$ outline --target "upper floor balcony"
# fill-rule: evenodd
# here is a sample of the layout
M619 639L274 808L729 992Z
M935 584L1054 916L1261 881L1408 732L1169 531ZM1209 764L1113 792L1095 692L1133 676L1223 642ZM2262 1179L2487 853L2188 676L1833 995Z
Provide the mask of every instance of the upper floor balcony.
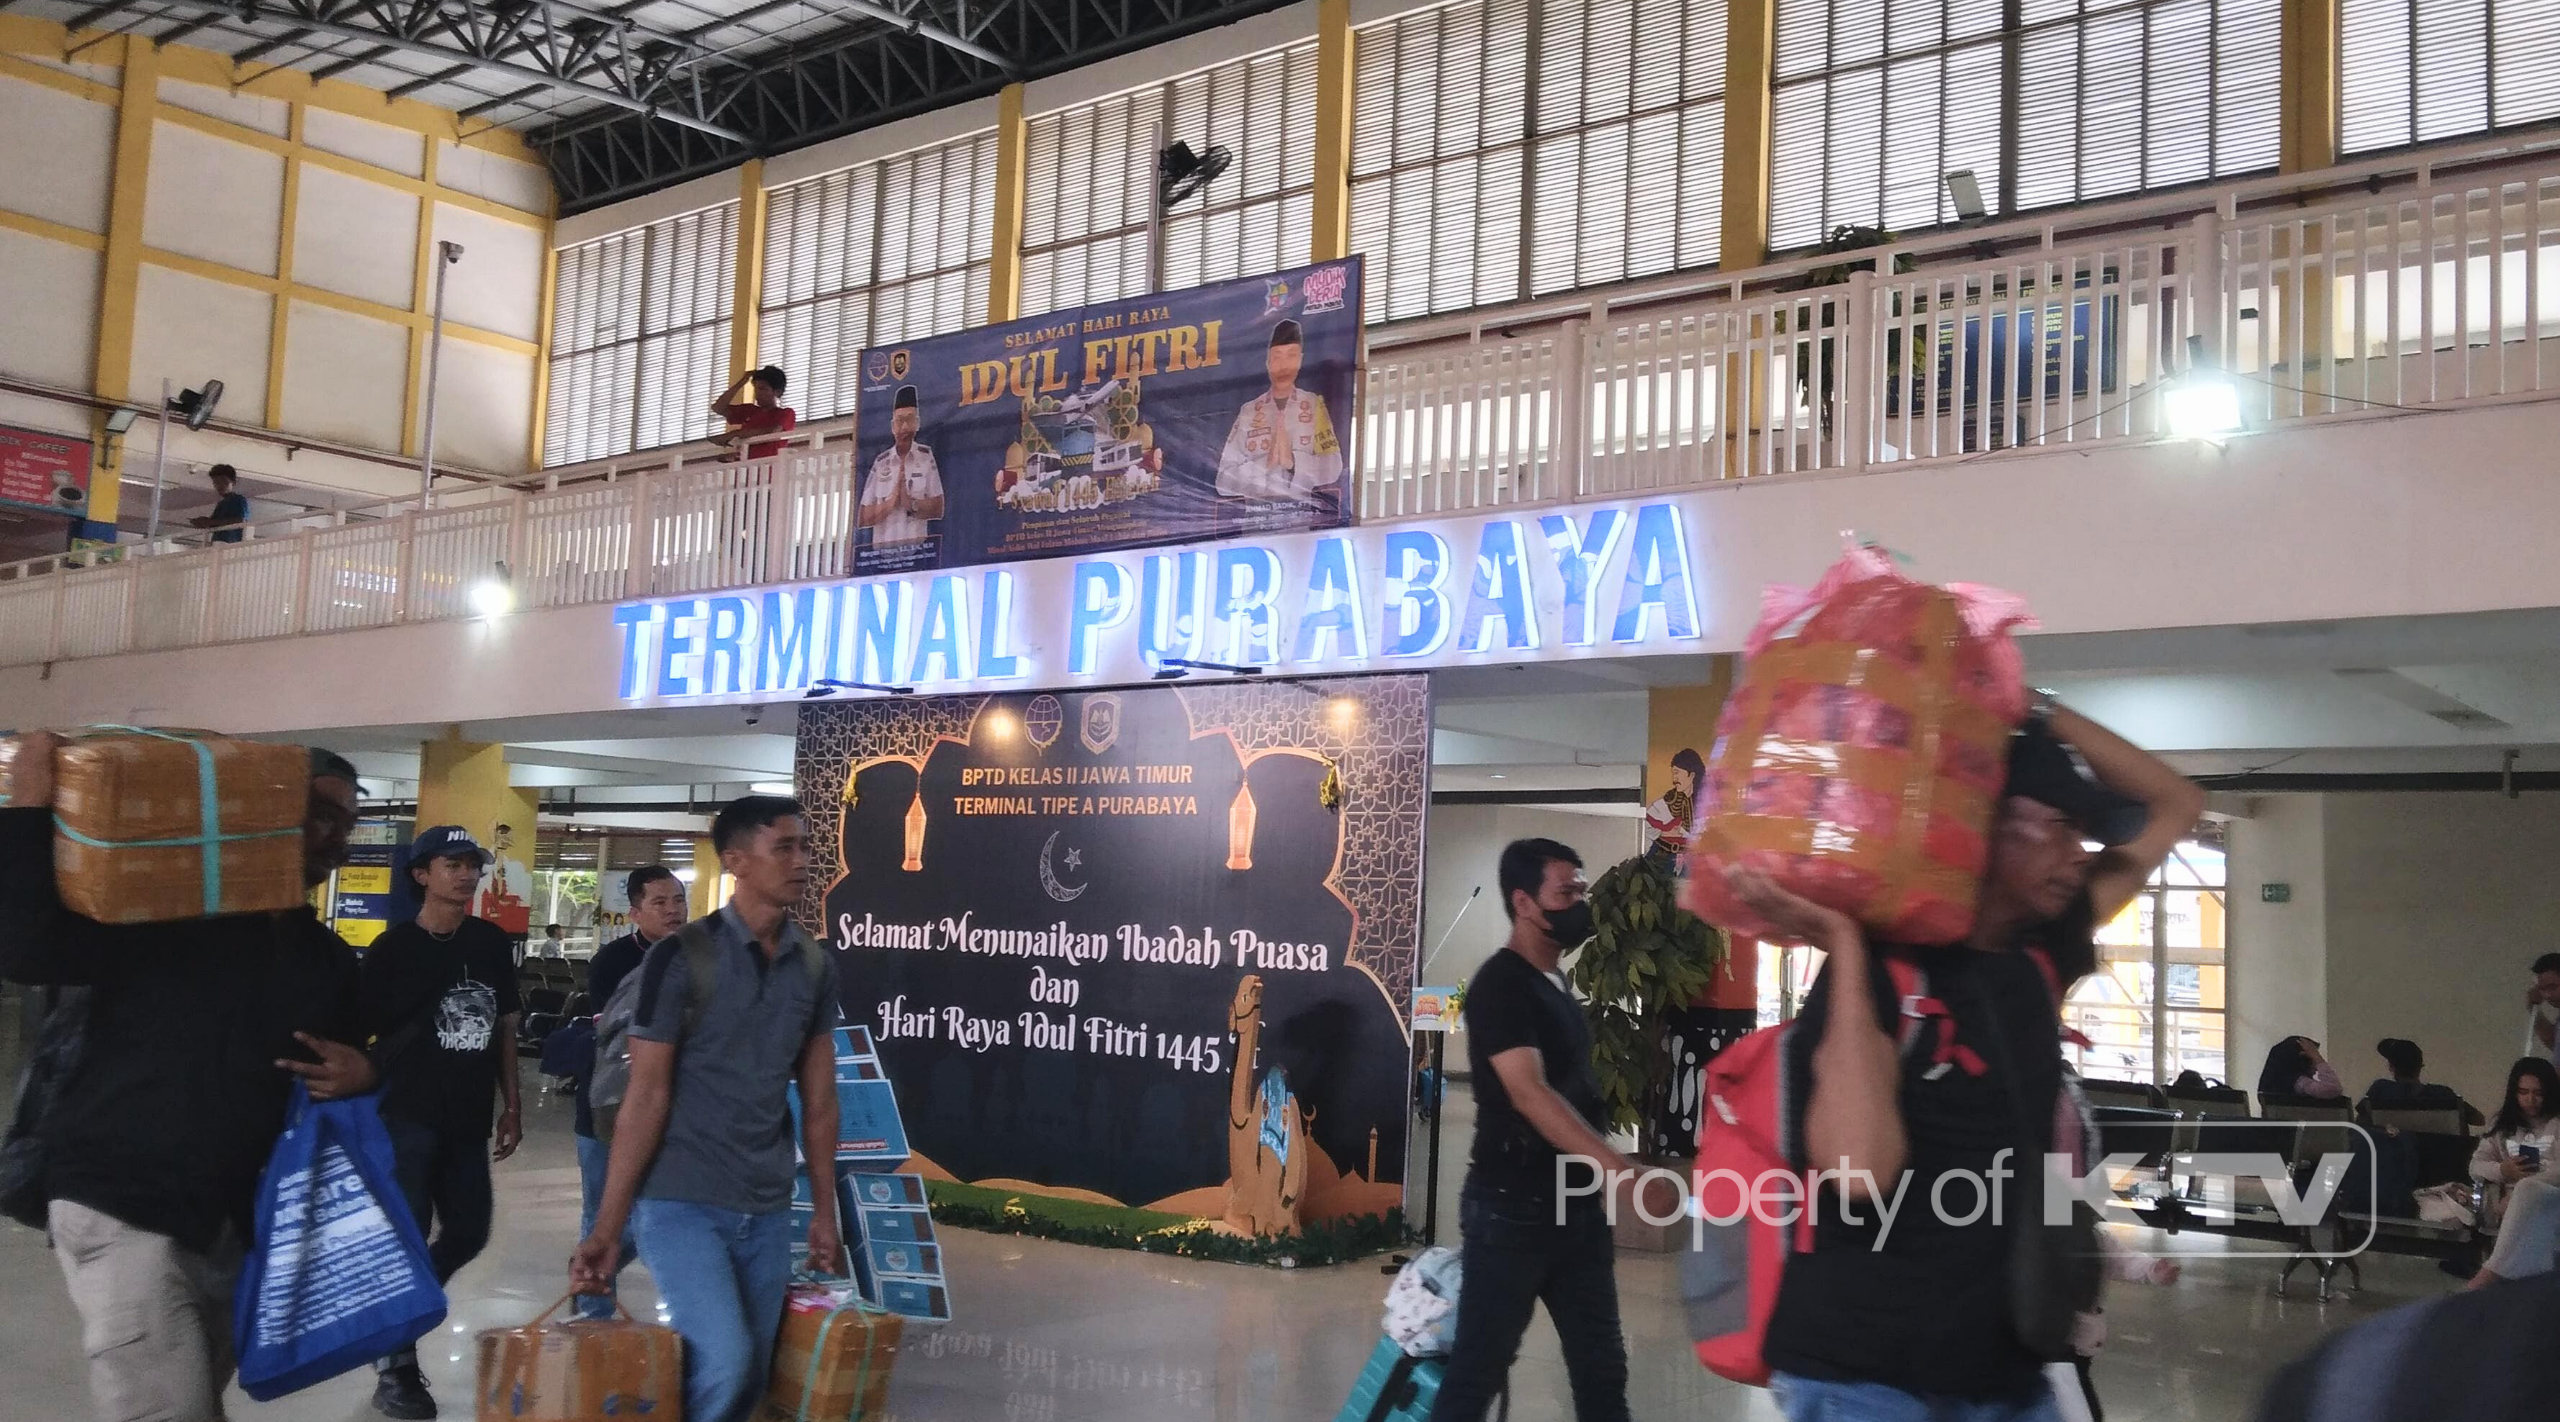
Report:
M2560 382L2560 138L2546 135L2144 198L1825 257L1394 329L1373 341L1356 439L1358 520L1385 527L1628 501L1723 499L1693 552L1744 591L1684 648L1736 646L1757 578L1811 572L1803 547L1853 529L1919 555L1925 575L2012 582L2064 626L2097 625L2128 584L2096 574L2114 564L2222 568L2285 593L2158 604L2117 617L2124 626L2560 604L2560 589L2510 567L2536 558L2466 560L2445 550L2530 536L2560 505L2519 462L2560 432L2546 403ZM551 471L536 480L249 526L233 544L175 538L0 567L0 668L470 619L502 603L522 612L849 578L858 487L849 420L808 426L780 458L733 464L699 444ZM2235 440L2213 480L2196 481L2195 419ZM2470 409L2460 422L2373 422Z

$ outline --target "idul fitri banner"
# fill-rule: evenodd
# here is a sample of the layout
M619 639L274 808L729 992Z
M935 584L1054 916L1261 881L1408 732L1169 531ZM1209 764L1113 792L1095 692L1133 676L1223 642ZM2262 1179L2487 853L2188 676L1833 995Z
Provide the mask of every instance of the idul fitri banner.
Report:
M1263 532L1335 527L1347 522L1361 337L1361 261L1354 257L1281 273L1099 304L862 353L856 441L856 574L969 565Z
M1307 1222L1383 1213L1401 1203L1410 1054L1403 1014L1416 958L1429 727L1427 677L1404 674L1295 684L1240 682L1117 691L879 700L801 708L798 783L818 822L825 933L840 951L847 1019L871 1028L926 1175L1207 1218L1243 1234L1286 1233Z

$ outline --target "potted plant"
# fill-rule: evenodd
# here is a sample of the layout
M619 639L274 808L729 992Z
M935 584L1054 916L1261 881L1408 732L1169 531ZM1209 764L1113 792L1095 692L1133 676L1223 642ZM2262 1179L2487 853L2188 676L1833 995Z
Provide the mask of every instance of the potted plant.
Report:
M1657 1164L1685 1153L1654 1139L1650 1123L1662 1113L1673 1082L1666 1036L1670 1017L1704 996L1727 947L1724 934L1676 905L1676 883L1669 864L1652 855L1637 855L1609 869L1591 888L1595 936L1578 951L1569 976L1582 999L1594 1039L1594 1065L1604 1104L1603 1130L1637 1132L1639 1160ZM1620 1238L1629 1238L1625 1219Z

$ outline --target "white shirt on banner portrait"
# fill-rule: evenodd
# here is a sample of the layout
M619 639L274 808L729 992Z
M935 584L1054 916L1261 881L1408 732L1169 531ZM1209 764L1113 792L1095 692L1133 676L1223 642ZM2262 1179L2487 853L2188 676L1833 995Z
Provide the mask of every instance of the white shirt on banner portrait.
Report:
M1323 397L1300 389L1283 398L1267 392L1246 403L1240 410L1220 459L1217 492L1221 497L1270 498L1302 498L1312 492L1335 487L1343 471L1340 447Z
M944 493L937 461L931 447L915 442L903 453L893 446L875 459L862 489L861 504L874 507L895 502L902 488L910 500L941 499ZM877 547L910 544L928 536L928 522L899 507L873 527L872 546Z

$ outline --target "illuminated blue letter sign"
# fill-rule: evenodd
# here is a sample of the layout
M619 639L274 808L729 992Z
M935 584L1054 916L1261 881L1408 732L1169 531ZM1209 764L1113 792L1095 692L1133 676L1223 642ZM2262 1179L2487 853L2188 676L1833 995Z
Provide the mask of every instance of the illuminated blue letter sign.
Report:
M1519 524L1509 519L1488 520L1481 528L1473 577L1461 625L1460 646L1467 652L1480 652L1488 649L1487 624L1498 617L1503 626L1503 647L1532 651L1540 645L1535 603L1524 552L1525 539Z
M815 588L802 588L794 592L768 591L762 594L756 653L751 663L748 690L804 689L814 677L811 660L818 594ZM824 641L813 643L822 648Z
M753 644L753 611L748 599L736 596L719 596L709 599L703 648L701 686L706 693L715 695L736 693L747 689L747 647Z
M1273 604L1278 595L1281 567L1279 558L1271 549L1259 546L1229 547L1218 551L1216 567L1216 617L1228 627L1222 657L1231 664L1261 666L1276 659Z
M1292 660L1302 664L1317 663L1336 656L1365 662L1368 650L1357 550L1349 538L1329 535L1316 541L1306 591L1296 625Z
M876 684L895 683L900 675L899 655L908 630L910 597L908 584L901 579L859 585L848 593L854 604L850 616L840 617L839 642L844 642L849 631L853 649L850 680Z
M1636 511L1632 541L1612 631L1612 641L1623 645L1646 640L1653 608L1662 609L1665 635L1679 639L1696 638L1698 617L1689 571L1688 552L1678 507L1667 502L1643 505Z
M1020 677L1019 656L1011 651L1015 580L1010 570L992 569L984 575L980 630L978 673L984 679L1010 679Z
M1194 659L1200 657L1207 618L1206 599L1209 580L1209 553L1187 551L1147 557L1142 565L1140 603L1140 652L1148 666L1157 666L1167 657Z
M1589 646L1596 640L1598 615L1593 593L1627 523L1621 510L1603 509L1592 512L1588 531L1578 530L1571 514L1550 514L1540 517L1540 530L1552 552L1562 589L1563 643L1572 646Z
M1450 628L1446 597L1443 591L1451 560L1450 546L1441 535L1423 530L1399 530L1386 535L1384 547L1384 605L1381 642L1384 654L1391 657L1428 656L1444 645Z
M660 639L660 665L657 694L662 697L699 694L702 681L702 661L700 646L704 618L701 599L684 599L665 604L666 620ZM689 662L687 668L680 672L678 666L680 659Z
M661 609L654 605L640 604L624 604L616 607L613 616L614 624L624 631L618 696L629 700L642 695L642 679L645 655L649 650L649 634L659 624Z
M1088 675L1098 668L1100 632L1122 625L1132 614L1127 571L1117 563L1096 560L1077 563L1074 569L1069 604L1069 674Z
M957 574L934 577L925 603L920 634L907 668L911 679L921 682L967 680L970 676L965 653L971 641L963 578Z

